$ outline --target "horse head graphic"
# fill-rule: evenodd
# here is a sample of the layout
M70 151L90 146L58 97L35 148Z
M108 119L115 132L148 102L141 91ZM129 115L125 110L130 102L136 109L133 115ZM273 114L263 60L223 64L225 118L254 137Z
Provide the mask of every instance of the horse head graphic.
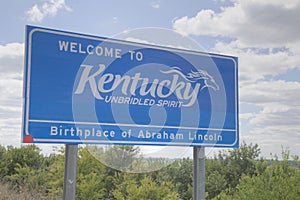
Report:
M180 68L176 67L172 67L171 70L165 71L161 71L162 73L167 74L177 74L179 75L187 81L192 83L197 82L201 80L203 81L203 85L201 88L202 91L205 88L211 88L215 91L219 90L219 86L211 75L206 71L201 69L197 71L192 71L192 70L185 75Z

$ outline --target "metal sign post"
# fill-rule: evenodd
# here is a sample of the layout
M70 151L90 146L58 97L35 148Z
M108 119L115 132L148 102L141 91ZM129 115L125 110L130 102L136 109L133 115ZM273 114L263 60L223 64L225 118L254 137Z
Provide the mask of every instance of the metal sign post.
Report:
M194 172L193 176L194 182L194 190L193 199L196 200L201 200L205 199L205 147L194 147L193 150L193 156L194 168L193 172Z
M66 145L65 160L64 179L63 192L63 199L66 200L75 200L76 186L76 179L77 163L78 145L76 144L68 144Z

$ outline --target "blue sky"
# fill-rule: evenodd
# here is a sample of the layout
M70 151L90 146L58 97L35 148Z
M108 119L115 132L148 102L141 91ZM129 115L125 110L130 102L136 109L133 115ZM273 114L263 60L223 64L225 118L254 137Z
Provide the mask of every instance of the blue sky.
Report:
M118 0L108 1L91 0L83 1L59 0L32 0L22 1L13 0L1 2L0 10L1 35L0 40L0 144L20 146L22 111L22 86L25 32L25 25L28 24L94 35L110 37L127 30L146 27L152 27L165 28L176 31L185 36L191 37L209 52L233 55L239 57L240 127L241 140L248 142L258 143L262 150L262 156L269 157L271 152L280 155L282 147L290 149L292 154L300 155L300 63L300 28L299 24L300 14L300 0L276 0L270 1L248 0L223 0L181 1L177 0L153 1L122 1Z

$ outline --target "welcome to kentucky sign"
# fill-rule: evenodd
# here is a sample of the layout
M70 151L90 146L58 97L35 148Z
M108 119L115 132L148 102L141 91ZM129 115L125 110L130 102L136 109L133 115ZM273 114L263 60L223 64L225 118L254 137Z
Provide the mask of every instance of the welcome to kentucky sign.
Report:
M55 30L30 26L26 26L26 50L24 88L23 131L22 140L26 143L51 143L78 144L85 143L98 144L163 145L197 146L238 147L238 113L237 58L235 57L136 43L100 37Z

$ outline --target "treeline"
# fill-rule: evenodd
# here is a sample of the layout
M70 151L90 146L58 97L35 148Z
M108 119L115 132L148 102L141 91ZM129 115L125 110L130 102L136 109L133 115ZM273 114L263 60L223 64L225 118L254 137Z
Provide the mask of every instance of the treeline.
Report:
M192 199L193 183L193 161L188 158L177 160L157 171L145 173L128 173L119 171L106 166L98 161L97 156L107 156L102 158L107 164L118 161L122 163L123 170L136 168L142 165L153 165L166 164L171 161L167 159L152 159L150 163L145 158L136 159L139 149L131 146L113 146L107 150L100 147L80 147L77 167L76 198L87 200L101 199L128 200L161 200ZM282 151L283 160L279 161L276 156L270 161L259 158L260 152L258 145L249 145L242 143L240 148L221 152L212 159L206 159L206 199L213 199L294 199L300 199L300 163L297 156L290 156L288 151ZM63 190L64 162L64 152L59 153L48 156L43 155L38 147L33 145L28 145L18 148L10 146L6 147L0 146L0 199L62 199ZM295 165L289 165L290 158L294 160Z

